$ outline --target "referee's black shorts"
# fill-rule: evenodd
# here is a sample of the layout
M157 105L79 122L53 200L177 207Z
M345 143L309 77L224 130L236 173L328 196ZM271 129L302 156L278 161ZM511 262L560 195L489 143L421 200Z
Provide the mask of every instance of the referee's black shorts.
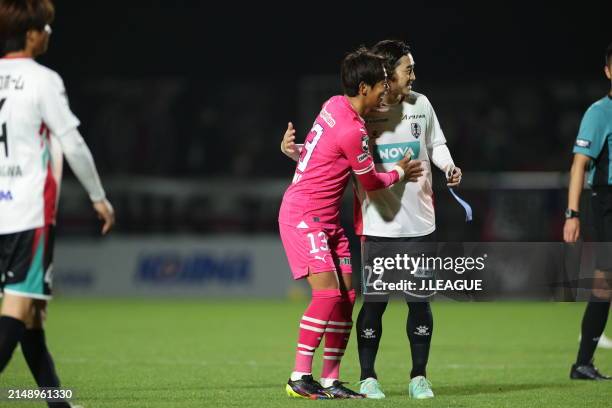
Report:
M591 199L591 203L593 215L593 220L595 236L594 237L597 243L596 260L595 264L597 269L603 271L612 272L612 186L606 187L593 187Z

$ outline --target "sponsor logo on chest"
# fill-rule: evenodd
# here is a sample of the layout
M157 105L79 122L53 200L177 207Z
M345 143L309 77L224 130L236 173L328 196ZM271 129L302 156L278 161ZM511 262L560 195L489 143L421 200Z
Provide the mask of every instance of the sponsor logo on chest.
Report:
M414 159L418 159L420 152L420 141L414 141L412 142L386 144L376 144L374 150L374 159L375 163L394 163L400 160L405 156L409 156Z

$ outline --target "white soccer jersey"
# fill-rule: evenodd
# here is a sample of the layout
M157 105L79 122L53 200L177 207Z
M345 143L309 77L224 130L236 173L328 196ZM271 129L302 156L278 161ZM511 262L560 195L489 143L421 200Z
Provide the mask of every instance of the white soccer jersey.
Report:
M62 153L52 138L59 138L79 126L79 121L69 108L63 82L58 74L28 58L2 58L0 62L0 234L19 232L44 226L55 222L59 185L61 175Z
M400 182L389 188L366 193L359 183L355 183L356 200L355 207L355 225L357 234L384 237L415 237L430 234L435 230L435 215L433 199L431 164L430 159L434 147L446 144L446 140L439 124L433 108L425 95L412 92L403 102L389 107L387 111L378 111L370 113L366 118L367 129L370 136L371 150L375 160L377 171L390 171L396 162L410 152L412 158L422 161L423 174L417 182Z

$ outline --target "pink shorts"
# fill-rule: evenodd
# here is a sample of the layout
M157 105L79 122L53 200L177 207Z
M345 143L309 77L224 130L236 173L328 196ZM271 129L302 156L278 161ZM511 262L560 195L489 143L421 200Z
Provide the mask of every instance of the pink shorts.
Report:
M300 279L308 276L309 272L316 273L335 271L340 271L344 274L351 274L352 270L349 243L343 228L339 227L327 228L323 227L299 228L287 224L279 223L279 228L282 241L294 279Z

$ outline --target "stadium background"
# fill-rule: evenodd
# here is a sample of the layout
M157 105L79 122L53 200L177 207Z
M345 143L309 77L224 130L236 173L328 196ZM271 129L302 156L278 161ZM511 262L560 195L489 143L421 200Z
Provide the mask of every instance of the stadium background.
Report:
M461 193L474 207L475 221L469 226L437 174L436 205L440 241L560 241L571 149L583 111L610 88L603 74L603 52L610 41L610 6L603 1L564 6L522 2L446 6L417 3L353 6L307 3L268 6L264 3L215 5L187 1L110 2L58 2L50 50L40 61L62 74L74 112L82 120L81 131L93 153L118 221L110 237L101 239L87 197L66 166L59 216L55 271L56 299L51 307L49 335L65 383L73 385L90 406L197 406L203 400L225 406L287 406L280 385L290 369L295 319L302 311L308 291L291 281L277 233L276 212L295 166L277 148L288 120L292 120L303 137L325 98L339 92L339 63L346 51L390 37L410 42L416 62L416 91L427 95L435 109L455 160L465 174ZM519 406L573 406L587 400L594 406L605 406L612 396L610 389L565 383L574 354L582 305L438 305L430 374L440 397L431 406ZM403 308L398 307L388 315L380 365L389 369L389 406L403 403L408 352L402 332ZM2 380L11 385L29 384L27 369L19 357ZM347 379L357 380L355 352L346 356ZM351 198L346 196L343 222L351 231ZM600 354L599 365L610 372L612 361L610 354ZM273 334L261 328L270 324L268 316L276 316ZM254 353L241 350L248 338ZM463 370L475 375L465 383ZM266 376L263 386L253 377Z

